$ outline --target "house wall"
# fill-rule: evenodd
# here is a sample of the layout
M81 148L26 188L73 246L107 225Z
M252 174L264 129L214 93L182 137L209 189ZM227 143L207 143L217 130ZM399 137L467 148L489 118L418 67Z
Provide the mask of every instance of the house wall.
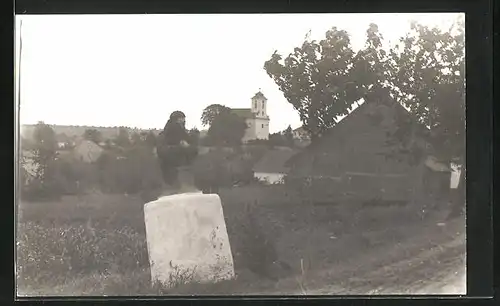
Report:
M269 139L269 121L268 119L264 119L256 118L258 119L254 119L255 127L255 133L256 139Z
M285 174L283 173L273 173L259 172L255 172L254 175L258 179L266 181L271 184L278 183L284 178Z
M259 118L253 118L251 119L246 119L247 126L248 126L244 136L243 138L243 142L246 142L250 140L261 139L269 139L269 124L270 120L269 119Z
M293 135L294 139L301 140L301 141L305 141L310 140L310 138L308 134L305 130L301 129L298 129L293 131Z

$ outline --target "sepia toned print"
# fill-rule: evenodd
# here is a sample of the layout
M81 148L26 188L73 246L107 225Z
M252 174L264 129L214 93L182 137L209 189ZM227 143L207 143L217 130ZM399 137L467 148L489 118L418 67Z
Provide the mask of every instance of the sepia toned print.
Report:
M105 15L16 16L16 82L19 122L18 202L16 208L16 296L310 295L466 295L465 180L465 38L464 14L419 14Z

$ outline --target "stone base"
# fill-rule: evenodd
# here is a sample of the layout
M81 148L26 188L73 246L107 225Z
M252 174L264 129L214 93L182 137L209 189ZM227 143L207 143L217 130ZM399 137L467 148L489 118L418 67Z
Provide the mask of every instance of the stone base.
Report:
M234 266L220 199L218 195L212 194L186 193L162 197L157 200L145 204L144 209L147 243L151 271L152 283L159 282L168 287L192 282L211 283L223 280L234 278Z

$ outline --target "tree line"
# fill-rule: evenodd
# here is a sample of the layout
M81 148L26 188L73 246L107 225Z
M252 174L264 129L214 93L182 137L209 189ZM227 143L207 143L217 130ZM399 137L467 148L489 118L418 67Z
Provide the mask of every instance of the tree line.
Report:
M163 189L163 182L155 152L157 137L153 132L137 133L130 135L126 128L121 128L114 139L102 139L98 130L90 129L85 131L81 138L100 144L102 151L97 159L93 161L84 161L77 158L72 148L59 149L56 134L52 127L40 121L35 127L32 141L24 140L21 145L22 153L20 157L20 186L21 197L25 200L41 201L46 200L54 200L64 195L76 195L94 191L104 193L115 193L140 194L147 201L155 197ZM241 147L234 150L227 150L220 148L198 158L193 165L197 187L208 192L215 192L220 188L238 185L256 183L252 168L256 156L261 156L262 152L249 150L250 158L244 158ZM199 131L192 128L189 132L192 145L197 146L199 139Z

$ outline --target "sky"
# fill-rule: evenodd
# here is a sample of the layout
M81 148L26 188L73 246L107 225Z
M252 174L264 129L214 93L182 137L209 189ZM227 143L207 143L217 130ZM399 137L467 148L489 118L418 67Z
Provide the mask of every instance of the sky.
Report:
M301 126L298 114L284 97L278 87L262 68L275 50L286 56L304 41L307 32L311 30L310 39L322 40L327 30L335 26L350 33L352 47L356 51L363 47L369 23L376 23L385 40L392 45L410 29L410 22L414 20L425 25L447 28L461 15L454 13L428 13L423 14L290 14L160 15L16 15L16 55L19 55L19 34L22 38L20 85L20 124L32 124L42 121L49 124L99 126L126 126L144 129L163 128L171 112L181 110L187 115L187 127L203 129L200 118L203 109L210 104L221 104L234 108L250 108L251 97L260 89L268 99L267 111L270 118L270 132L282 131L290 125L294 128ZM21 34L18 26L21 19L22 23ZM16 73L20 70L16 59Z

